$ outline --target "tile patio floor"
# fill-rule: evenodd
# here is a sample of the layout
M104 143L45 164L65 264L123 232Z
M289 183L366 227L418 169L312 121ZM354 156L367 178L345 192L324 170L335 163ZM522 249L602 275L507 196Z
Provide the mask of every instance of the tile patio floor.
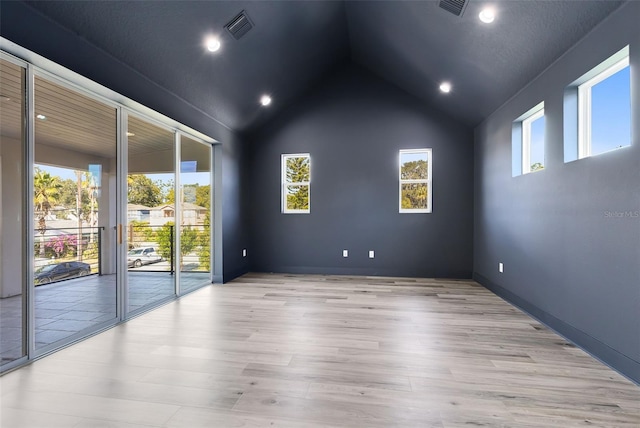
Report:
M94 275L40 286L35 289L35 328L36 350L106 321L116 319L116 298L115 275ZM129 287L129 312L137 311L146 306L174 295L174 277L167 272L130 271L128 275ZM2 364L12 361L22 356L22 296L0 299L0 355ZM185 293L209 283L209 273L201 272L182 272L181 277L181 290Z

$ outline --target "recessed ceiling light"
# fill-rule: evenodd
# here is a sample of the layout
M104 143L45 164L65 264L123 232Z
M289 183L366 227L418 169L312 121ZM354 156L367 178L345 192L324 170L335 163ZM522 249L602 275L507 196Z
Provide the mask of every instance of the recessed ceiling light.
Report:
M495 17L495 11L491 8L485 8L480 12L479 17L480 20L485 23L491 23L494 21Z
M268 95L263 95L260 99L260 104L263 106L267 106L271 104L272 100L270 96Z
M448 93L450 92L452 87L450 83L448 82L442 82L439 87L440 91L444 93Z
M131 137L135 136L135 133L129 132L126 133L127 137Z
M206 44L207 49L211 52L215 52L219 50L221 46L221 43L219 39L214 37L210 37L212 38L207 39Z
M42 120L46 120L46 116L41 114L38 114L36 117L37 119Z

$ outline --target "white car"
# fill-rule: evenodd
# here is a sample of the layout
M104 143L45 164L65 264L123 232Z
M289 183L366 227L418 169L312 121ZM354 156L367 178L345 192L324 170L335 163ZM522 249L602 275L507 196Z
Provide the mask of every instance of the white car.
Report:
M143 265L155 263L162 261L162 257L157 253L153 247L146 247L142 248L136 248L129 251L127 257L128 267L139 267Z

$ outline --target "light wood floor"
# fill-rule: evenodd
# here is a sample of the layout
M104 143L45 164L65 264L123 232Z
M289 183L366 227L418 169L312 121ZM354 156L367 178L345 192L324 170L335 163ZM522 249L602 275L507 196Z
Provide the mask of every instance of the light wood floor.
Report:
M250 274L223 286L211 286L0 378L1 428L26 427L188 427L459 427L466 426L511 427L640 427L640 388L628 381L472 281L423 280L392 278Z

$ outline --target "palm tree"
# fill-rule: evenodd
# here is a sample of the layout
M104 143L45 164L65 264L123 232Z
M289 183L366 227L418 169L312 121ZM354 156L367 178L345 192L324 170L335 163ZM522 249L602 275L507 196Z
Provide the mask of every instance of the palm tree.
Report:
M35 211L38 215L38 229L40 233L40 258L45 257L45 244L44 235L46 231L46 217L49 213L52 207L58 200L60 190L62 185L58 176L51 176L51 174L36 167L34 175L34 205Z

